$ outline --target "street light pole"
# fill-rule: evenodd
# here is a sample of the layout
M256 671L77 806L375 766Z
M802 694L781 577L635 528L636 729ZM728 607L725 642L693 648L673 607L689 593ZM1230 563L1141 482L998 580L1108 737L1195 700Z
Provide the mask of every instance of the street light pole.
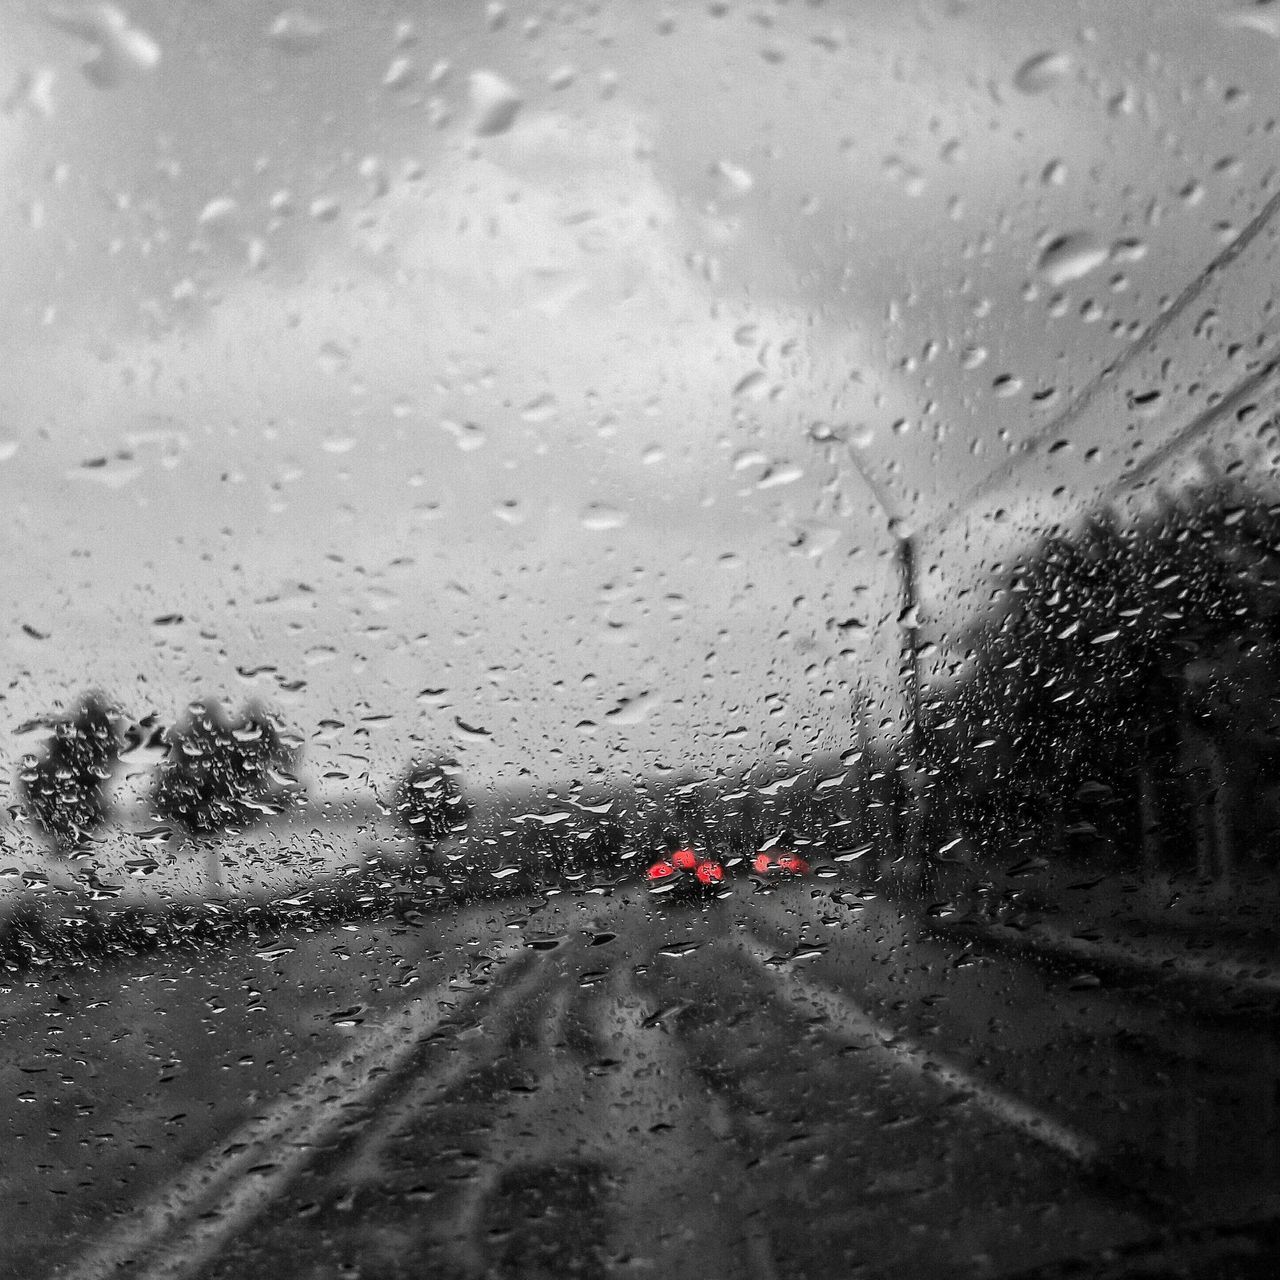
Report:
M895 538L902 603L902 609L898 621L903 634L902 649L902 675L905 701L909 720L909 737L914 765L919 766L922 754L922 738L920 725L921 687L918 637L919 631L916 545L914 533L903 530L900 521L891 520L890 531Z
M900 676L907 717L907 753L905 777L907 800L904 813L903 851L907 866L923 888L926 872L923 857L923 809L924 805L923 738L920 721L921 703L916 535L900 521L890 519L890 532L895 538L902 606L898 621L902 636Z
M906 780L907 802L904 808L903 852L908 866L923 877L922 845L923 825L923 738L920 725L921 696L917 546L915 531L895 511L853 451L849 450L846 455L887 521L887 531L894 542L901 604L898 623L902 638L899 659L899 677L907 722L906 743Z

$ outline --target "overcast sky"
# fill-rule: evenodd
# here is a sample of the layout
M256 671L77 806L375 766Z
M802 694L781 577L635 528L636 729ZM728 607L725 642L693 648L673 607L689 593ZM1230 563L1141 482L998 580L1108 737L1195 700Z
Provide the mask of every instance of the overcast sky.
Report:
M459 752L475 775L745 763L765 751L846 745L851 691L893 682L895 592L883 517L856 471L864 468L897 511L923 521L944 510L1047 421L1249 220L1272 190L1280 22L1255 6L1097 3L686 5L539 6L141 1L115 7L12 4L0 11L0 335L0 466L8 547L0 578L11 606L5 724L53 710L87 684L168 721L193 694L263 698L315 738L311 767L385 774L415 745ZM1035 512L1052 486L1034 466L1015 485Z

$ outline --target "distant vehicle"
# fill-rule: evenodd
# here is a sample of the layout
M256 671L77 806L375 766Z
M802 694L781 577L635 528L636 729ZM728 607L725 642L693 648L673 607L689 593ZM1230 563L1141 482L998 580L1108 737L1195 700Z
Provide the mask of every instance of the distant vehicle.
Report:
M771 879L809 875L810 865L806 859L788 850L772 849L758 851L749 861L749 867L753 874Z
M645 873L645 884L651 895L669 902L709 901L722 895L727 890L725 866L717 859L687 845L679 848L650 864Z

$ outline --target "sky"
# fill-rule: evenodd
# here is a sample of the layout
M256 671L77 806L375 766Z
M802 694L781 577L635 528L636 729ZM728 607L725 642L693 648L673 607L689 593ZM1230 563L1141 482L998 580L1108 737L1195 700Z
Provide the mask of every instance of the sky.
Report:
M848 744L853 702L896 715L897 591L886 513L934 523L1048 422L1232 239L1273 190L1279 27L1254 7L1043 3L649 6L155 2L120 5L7 5L0 17L0 327L10 358L0 376L0 474L9 547L0 576L11 609L4 714L10 730L96 685L133 713L172 721L195 695L264 699L307 736L311 773L336 788L393 773L413 751L456 753L474 776L639 772L657 763L715 769ZM1008 535L988 526L922 548L933 631L955 631L956 584L988 571ZM1071 508L1046 463L1033 461L1004 486L1020 505L1019 536ZM1116 432L1120 389L1072 437L1081 455ZM1185 392L1150 436L1174 430L1198 392Z

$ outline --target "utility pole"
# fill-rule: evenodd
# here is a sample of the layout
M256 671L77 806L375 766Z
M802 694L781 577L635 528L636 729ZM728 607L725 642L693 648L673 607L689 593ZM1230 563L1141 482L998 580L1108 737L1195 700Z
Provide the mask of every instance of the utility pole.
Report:
M890 519L890 531L895 540L902 604L898 622L902 632L902 676L904 696L909 723L909 737L915 764L921 761L923 747L920 723L921 689L918 635L919 631L916 545L914 533L904 529L900 520Z
M905 802L901 813L903 856L909 871L922 882L927 874L923 859L923 811L924 799L923 738L920 725L921 689L919 643L919 612L916 534L909 524L898 515L853 451L846 455L886 520L887 532L894 542L901 606L898 618L901 640L899 660L899 678L906 719L904 774Z
M901 632L900 676L907 718L905 777L906 802L904 809L903 853L909 871L916 881L916 887L924 888L928 878L928 869L924 863L923 830L925 791L923 737L920 720L921 702L917 550L914 533L899 520L890 519L890 532L895 538L902 606L898 621Z

